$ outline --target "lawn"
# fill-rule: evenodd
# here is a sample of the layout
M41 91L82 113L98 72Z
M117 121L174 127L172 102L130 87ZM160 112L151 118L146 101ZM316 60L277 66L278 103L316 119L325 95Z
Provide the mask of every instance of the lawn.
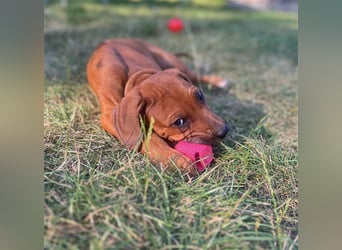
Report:
M147 4L137 3L98 4L94 3L73 4L64 9L57 1L45 7L45 40L44 169L44 189L45 193L44 212L44 245L46 249L298 249L298 154L297 131L298 79L297 42L298 18L294 13L236 11L225 7L197 5L174 1L170 4L151 1ZM99 42L110 37L139 37L172 52L188 52L194 57L193 61L183 58L190 68L221 75L230 80L229 88L223 90L202 86L209 106L230 125L231 131L225 140L215 147L215 162L198 178L190 183L186 182L179 172L163 171L160 166L151 163L141 155L127 150L101 129L99 122L99 106L96 99L88 87L85 75L85 65L90 55ZM186 24L186 31L179 34L172 34L165 28L168 19L174 16L181 16Z

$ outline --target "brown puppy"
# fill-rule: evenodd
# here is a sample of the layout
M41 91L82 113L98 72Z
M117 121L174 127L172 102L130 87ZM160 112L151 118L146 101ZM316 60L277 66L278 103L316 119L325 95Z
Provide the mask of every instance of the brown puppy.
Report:
M98 46L88 62L87 73L89 84L99 100L101 108L101 125L108 133L119 139L121 143L132 149L136 148L143 153L147 154L153 161L162 163L166 167L172 160L183 173L193 175L197 172L191 160L174 149L175 143L184 140L189 142L211 144L218 139L222 139L228 133L228 128L221 119L209 110L205 102L203 94L195 85L200 81L220 87L224 86L226 82L222 78L213 76L205 76L198 77L191 71L175 56L161 49L141 40L125 39L114 39L105 41ZM153 130L150 140L144 140L141 126L141 119L144 123L145 129L153 122Z

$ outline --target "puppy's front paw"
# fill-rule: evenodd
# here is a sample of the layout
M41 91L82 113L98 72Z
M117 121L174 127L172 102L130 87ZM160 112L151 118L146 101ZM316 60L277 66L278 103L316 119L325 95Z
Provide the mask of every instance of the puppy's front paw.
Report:
M198 172L194 163L191 159L181 154L177 153L172 156L172 161L176 164L177 168L181 171L186 178L190 179L195 176L198 175Z

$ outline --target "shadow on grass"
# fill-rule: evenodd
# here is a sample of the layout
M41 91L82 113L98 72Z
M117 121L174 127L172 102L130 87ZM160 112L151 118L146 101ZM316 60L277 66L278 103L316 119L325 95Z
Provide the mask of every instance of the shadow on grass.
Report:
M234 95L219 89L208 91L206 91L207 102L211 109L225 121L230 129L228 134L222 143L230 147L234 147L238 144L244 145L246 138L260 139L268 143L272 143L274 140L274 136L264 125L264 120L267 114L265 112L262 104L253 102L248 100L241 100ZM219 154L223 149L220 145L216 145L215 150Z

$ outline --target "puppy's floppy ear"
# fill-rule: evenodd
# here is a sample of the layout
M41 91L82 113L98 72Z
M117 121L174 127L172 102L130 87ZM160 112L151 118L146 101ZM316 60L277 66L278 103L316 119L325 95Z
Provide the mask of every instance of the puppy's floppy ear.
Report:
M142 141L142 132L141 132L139 115L144 113L144 109L145 103L141 95L136 91L132 91L122 99L119 105L117 105L113 111L113 123L116 130L121 143L132 149L139 145Z
M141 131L139 115L143 115L144 110L145 102L139 91L138 84L142 83L146 79L158 71L151 69L145 69L137 72L131 75L125 86L124 97L119 104L115 108L113 111L113 123L116 130L119 138L122 143L131 149L136 148L134 147L139 146L142 141L142 133Z
M144 69L135 73L131 76L130 77L126 84L124 93L125 97L131 90L133 90L136 85L142 82L152 75L156 73L157 73L157 71L153 69Z

